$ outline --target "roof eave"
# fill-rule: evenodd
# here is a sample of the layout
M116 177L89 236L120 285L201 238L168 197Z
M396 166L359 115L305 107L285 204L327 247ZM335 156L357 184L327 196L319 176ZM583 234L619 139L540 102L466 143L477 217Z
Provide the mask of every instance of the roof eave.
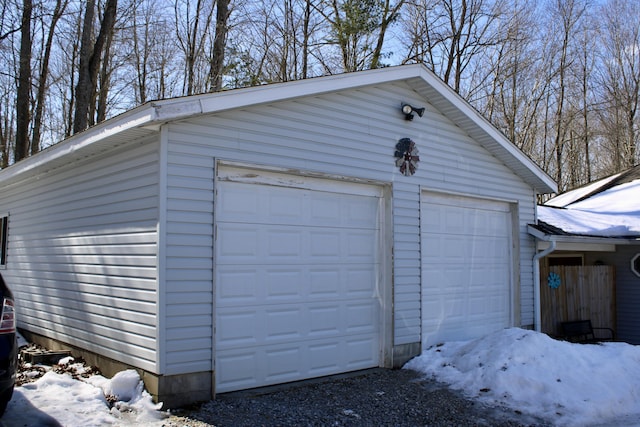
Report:
M427 85L421 89L426 90L425 97L437 108L447 114L457 116L451 119L479 142L498 159L513 170L519 173L523 180L533 186L539 194L554 193L558 191L557 183L539 167L536 163L517 147L482 115L457 93L434 74L429 71L424 67L420 67L420 77ZM436 100L433 96L434 92L439 96ZM420 87L415 89L420 91Z
M37 169L46 165L55 160L60 159L80 150L96 142L127 131L133 129L140 128L153 122L155 114L151 105L145 104L113 118L100 123L80 133L74 135L32 156L26 158L14 164L7 168L0 170L0 182L5 182L20 175Z
M162 124L195 116L275 102L397 81L406 81L446 115L451 114L452 120L502 162L513 170L539 193L557 192L557 185L551 178L457 93L422 64L409 65L334 75L322 78L315 78L221 92L157 101L143 105L92 127L57 144L0 172L0 182L37 168L44 164L86 147L97 141L134 129L146 129L150 132L157 132Z
M622 237L602 237L592 236L570 235L562 235L545 233L529 223L528 228L528 233L539 240L548 242L555 241L558 243L568 243L591 244L604 244L627 245L636 245L640 244L640 237L632 237L628 238Z

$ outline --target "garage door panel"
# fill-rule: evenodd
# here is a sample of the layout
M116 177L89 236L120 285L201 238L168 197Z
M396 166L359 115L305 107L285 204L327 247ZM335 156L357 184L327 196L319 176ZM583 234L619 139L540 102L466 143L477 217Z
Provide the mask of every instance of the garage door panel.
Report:
M259 236L257 230L248 229L238 224L226 224L223 226L218 226L216 239L217 241L217 258L222 262L234 262L239 263L251 261L257 258L259 251L258 243Z
M264 303L285 303L300 304L306 301L329 301L378 298L376 275L369 264L347 264L343 265L309 266L272 266L264 265L258 266L244 265L218 266L217 271L216 298L218 308L252 305ZM301 287L300 283L307 283L306 287Z
M218 282L216 288L216 300L226 305L245 305L250 304L255 301L256 296L254 290L255 284L258 280L258 271L255 269L246 269L242 270L228 267L219 267L217 272L218 276Z
M265 300L276 302L300 302L306 295L298 284L305 279L305 272L298 269L279 267L262 266L255 268L251 266L221 266L218 270L218 276L219 280L216 287L216 296L219 307L252 305ZM331 277L335 278L339 277L339 272L333 271ZM322 284L326 286L333 283L323 279ZM255 287L260 282L261 286Z
M264 206L256 195L249 186L243 185L239 185L232 183L227 183L230 191L218 192L216 202L216 214L220 219L227 220L232 220L236 222L244 222L251 221L254 217L258 216L261 210Z
M377 246L376 242L377 236L369 230L350 230L349 232L344 234L345 238L343 242L344 243L343 250L344 255L355 262L361 262L372 263L376 261L376 256L377 252L375 249Z
M256 318L254 310L250 308L242 309L230 309L222 310L219 314L219 319L224 319L224 322L218 321L216 327L216 341L218 349L229 348L245 348L256 345L264 334L259 329L261 325L256 322Z
M341 333L341 319L339 307L336 307L334 303L329 305L321 305L309 308L309 336L315 339L328 335L337 335Z
M298 263L309 263L312 258L314 263L334 263L338 262L361 263L376 263L376 251L377 243L375 230L341 229L301 226L264 226L259 229L250 230L246 224L226 223L218 223L217 232L217 260L219 264Z
M346 365L350 370L361 369L376 365L378 355L377 340L373 337L358 337L360 338L351 340L346 343L345 355L348 355Z
M339 300L328 303L308 303L301 307L294 304L285 304L253 307L223 308L218 308L216 331L218 335L217 344L218 349L255 345L260 342L269 344L317 338L322 335L329 333L338 338L361 334L372 334L378 332L378 326L371 321L379 315L377 306L365 302L357 303Z
M428 347L439 342L473 338L510 325L511 253L511 224L510 209L507 203L463 197L424 193L421 206L422 289L423 347Z
M300 347L296 345L290 345L277 348L267 348L264 353L265 362L267 366L265 380L270 383L290 381L300 376L301 372L302 361L303 355Z
M316 258L326 262L330 262L339 259L342 233L338 230L324 229L319 228L314 230L309 230L309 249L306 256Z
M327 375L339 371L341 367L335 355L341 350L340 345L335 342L321 342L317 343L311 343L309 346L309 365L308 369L310 374L313 376Z
M290 223L299 223L303 217L304 209L304 200L291 193L279 191L276 187L270 191L268 197L263 197L262 201L267 210L264 221L271 218L278 218L282 220L286 220ZM248 221L253 221L252 219L248 219Z
M376 228L377 221L376 198L365 196L342 194L316 192L311 194L310 207L310 219L309 224L313 224L323 226L336 226L344 228L359 228L372 229Z
M262 355L251 350L244 349L239 351L229 352L218 352L216 355L216 383L223 386L220 388L235 389L249 388L256 386L256 380L255 376L251 371L246 369L247 366L260 366L263 361L259 359Z
M465 280L468 276L467 272L463 269L459 268L457 264L447 265L446 263L426 264L423 269L423 282L429 283L429 286L423 286L422 293L428 295L432 293L448 293L463 292L467 288Z
M342 286L345 282L344 276L341 269L337 269L333 266L314 266L309 269L308 292L308 296L313 299L335 299L340 297L341 293L344 288Z
M267 256L270 261L277 262L281 260L280 262L285 262L285 260L295 260L299 258L304 257L303 248L305 244L305 230L276 228L265 230L263 233L257 232L257 239L263 239L266 243L266 247L260 247L260 252L255 255L260 259Z
M303 272L299 269L295 269L283 267L272 267L264 269L264 274L260 276L259 281L266 282L259 292L255 293L263 300L277 302L299 301L303 296L303 291L298 284L303 278Z
M371 319L377 317L377 306L373 305L368 302L362 302L358 303L345 304L345 310L346 318L344 323L345 325L345 332L353 334L356 333L371 333L378 329L371 323Z
M264 318L262 324L264 328L264 337L261 341L268 342L279 342L283 341L290 342L294 342L308 336L308 329L299 327L298 325L305 323L305 310L303 308L287 306L285 307L276 307L268 309L264 311Z
M219 392L249 388L265 385L298 380L304 377L311 377L327 375L348 370L362 369L378 365L378 339L373 336L338 342L332 339L322 339L304 342L262 346L251 350L237 349L218 351L216 362L216 374L217 388Z
M220 392L252 387L375 366L379 365L381 308L378 286L379 193L358 187L357 194L349 194L347 183L332 183L330 191L233 182L219 182L216 213L216 390Z
M376 296L376 288L375 288L377 281L374 272L366 265L356 265L345 266L344 270L346 278L343 289L345 298L364 298Z
M346 228L364 228L373 229L377 228L377 197L359 195L297 189L274 186L259 186L261 192L255 193L256 186L243 183L223 182L225 190L222 194L218 191L218 205L216 209L217 219L226 222L257 224L306 225L327 226Z

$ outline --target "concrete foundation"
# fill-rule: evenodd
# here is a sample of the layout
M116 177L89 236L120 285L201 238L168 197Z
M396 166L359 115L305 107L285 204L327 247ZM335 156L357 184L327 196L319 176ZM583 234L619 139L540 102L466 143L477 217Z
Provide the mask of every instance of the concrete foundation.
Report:
M399 345L393 346L392 359L392 364L393 368L400 368L407 362L411 359L421 354L421 343L419 342Z
M29 341L54 351L67 350L75 357L82 357L89 365L99 367L102 374L107 377L111 377L121 371L128 369L135 369L139 374L145 385L146 390L152 395L155 402L163 402L163 410L177 408L196 403L213 399L215 379L212 371L168 376L155 374L81 348L64 343L44 336L26 331L21 331L22 335ZM393 346L392 354L392 368L400 368L408 361L421 353L421 342Z
M59 351L66 350L71 352L72 356L82 358L89 365L98 367L103 375L109 378L121 371L128 369L135 369L139 374L145 385L146 390L152 395L155 402L163 402L163 410L181 407L198 402L207 401L213 399L213 372L204 372L167 376L155 374L89 351L40 335L21 330L20 333L29 341L51 350Z

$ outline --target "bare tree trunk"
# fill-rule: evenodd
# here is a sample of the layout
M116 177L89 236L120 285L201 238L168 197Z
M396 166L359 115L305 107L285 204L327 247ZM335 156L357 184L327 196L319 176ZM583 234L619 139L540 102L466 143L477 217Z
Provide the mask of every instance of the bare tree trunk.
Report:
M560 15L562 26L562 37L560 49L560 57L558 67L558 87L557 106L555 118L555 132L554 145L556 161L556 181L561 189L567 188L563 182L563 151L566 133L569 124L566 119L564 109L567 102L566 96L567 86L566 80L573 57L570 57L569 48L571 41L574 36L574 30L578 21L584 12L584 6L578 10L579 5L573 0L557 0L556 7Z
M14 158L15 162L23 159L28 155L29 141L30 104L31 84L31 51L32 47L31 32L31 28L32 4L31 0L23 0L23 6L21 28L20 61L17 93L16 102L16 140L14 148Z
M78 82L76 88L76 105L75 110L73 132L77 133L84 130L88 127L89 119L89 114L92 110L91 105L91 101L95 96L97 88L97 78L104 47L108 37L113 31L117 9L117 0L107 0L99 32L95 42L92 46L91 42L93 31L93 20L95 13L95 0L87 0L86 10L83 27L80 54L80 64L78 72Z
M292 16L292 6L290 0L284 0L283 11L282 38L282 42L279 65L278 76L278 80L284 82L291 80L289 73L289 63L290 61L295 69L295 60L290 60L290 53L295 54L295 32L293 35L291 30L293 21ZM293 79L295 79L296 75L294 70L293 75Z
M108 97L110 86L110 79L111 75L110 71L111 61L111 57L110 52L113 39L113 31L109 31L107 34L106 39L100 74L97 108L97 113L96 117L97 123L104 121L106 119L108 102Z
M198 30L200 18L200 13L202 6L202 0L197 0L196 14L194 24L188 37L188 48L186 60L187 74L187 95L190 95L194 93L195 79L195 65L197 53L197 46Z
M92 48L91 44L95 11L95 0L87 0L80 46L78 80L75 92L75 112L73 128L73 133L79 132L87 128L88 124L88 118L89 104L91 97L89 90L92 88L90 70L90 64L92 53Z
M138 14L138 8L134 7L132 12L134 24L135 26L132 33L132 38L135 62L137 87L137 99L140 104L145 104L147 97L147 88L148 62L148 52L147 43L149 36L149 22L145 17L144 28L144 38L142 42L144 46L142 54L141 51L140 42L138 34L138 24L137 20Z
M397 18L399 11L405 2L405 0L399 0L395 6L391 7L390 0L385 0L380 28L375 48L374 48L370 65L371 70L380 67L380 59L385 38L389 25Z
M459 92L459 84L457 83L451 85L451 73L454 72L454 63L460 60L459 56L461 53L460 42L462 38L461 33L466 25L467 11L467 4L466 0L462 0L460 6L460 12L457 18L459 20L457 23L453 2L445 3L449 16L451 33L451 41L448 53L447 61L444 73L443 79L448 85L453 87L456 92ZM455 67L455 74L459 75L461 71L459 67ZM453 80L459 81L458 76Z
M204 51L204 42L210 27L213 13L213 5L206 9L211 2L201 0L197 0L194 12L189 6L189 0L182 4L176 0L174 4L174 11L176 19L176 35L181 48L184 53L184 59L185 75L183 91L186 95L192 95L198 90L206 90L199 85L196 89L196 65L201 58ZM180 23L184 21L184 35L182 31ZM191 19L191 13L195 14ZM204 17L201 15L206 11ZM203 18L205 22L200 22ZM203 85L207 82L201 82Z
M504 42L501 28L496 23L500 17L504 15L502 0L423 0L414 4L408 2L409 8L413 13L410 19L418 21L418 26L405 20L406 25L411 25L410 37L414 40L410 41L412 55L411 59L423 62L454 90L459 93L464 91L463 82L469 66L492 47Z
M592 182L592 171L590 147L590 139L589 104L589 64L589 50L586 45L587 41L587 34L585 31L582 57L583 63L581 71L582 72L581 87L582 91L581 95L582 99L582 119L583 131L582 140L584 151L586 174L586 182Z
M223 82L222 80L224 68L224 63L227 33L227 24L229 16L228 5L229 7L229 0L217 0L216 22L215 33L212 56L210 64L209 81L210 79L210 91L212 92L221 91Z
M0 107L0 168L2 169L6 168L9 164L11 152L12 141L14 141L13 126L11 114L12 106L9 105L12 103L7 100L2 100Z
M68 0L57 0L52 16L51 22L45 44L38 82L38 87L37 92L33 125L33 135L30 149L30 153L34 154L40 150L41 135L42 117L44 109L45 97L47 90L47 81L49 73L49 62L51 54L53 39L58 21L64 12L68 4Z
M309 59L309 47L310 31L309 31L311 15L311 0L306 0L305 5L305 9L303 23L303 40L302 47L303 51L302 53L303 57L302 62L302 78L305 79L309 77L308 73Z
M340 12L340 8L336 0L332 0L332 4L334 19L331 23L335 29L336 40L341 52L342 58L342 62L345 72L356 71L351 63L349 52L349 46L347 36L344 31L344 26ZM329 20L327 16L325 14L325 19Z

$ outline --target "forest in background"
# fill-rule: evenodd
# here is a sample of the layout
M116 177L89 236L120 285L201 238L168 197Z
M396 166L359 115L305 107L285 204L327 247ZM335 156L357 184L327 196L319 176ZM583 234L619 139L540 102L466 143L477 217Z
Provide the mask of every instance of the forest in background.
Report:
M148 101L409 63L422 63L455 90L558 182L561 192L639 164L640 149L640 2L636 0L179 0L0 0L0 169L7 166L87 128Z

